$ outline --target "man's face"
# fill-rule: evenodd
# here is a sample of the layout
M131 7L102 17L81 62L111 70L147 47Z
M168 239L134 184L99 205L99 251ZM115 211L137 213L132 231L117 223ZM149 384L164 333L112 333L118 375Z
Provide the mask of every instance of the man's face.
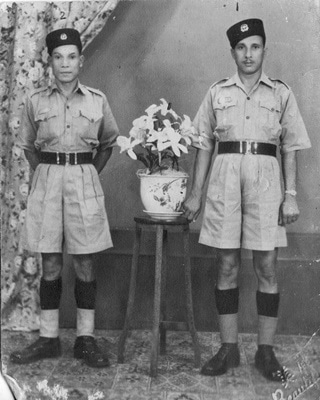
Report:
M263 39L261 36L255 35L246 38L237 43L234 49L231 49L231 53L240 72L246 75L250 75L255 73L261 71L265 53L265 49L263 43Z
M77 79L81 68L83 64L83 56L79 54L79 50L76 45L65 45L57 47L53 50L51 58L51 64L54 76L59 82L64 83L71 83Z

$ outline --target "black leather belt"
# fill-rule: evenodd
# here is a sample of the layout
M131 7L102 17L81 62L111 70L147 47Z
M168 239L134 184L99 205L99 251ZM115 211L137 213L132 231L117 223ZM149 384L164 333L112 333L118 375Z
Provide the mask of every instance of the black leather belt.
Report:
M224 142L219 142L218 150L218 154L233 153L246 154L263 155L267 155L276 157L277 147L276 145L268 143L257 142L251 141L228 141Z
M87 164L92 163L92 153L90 152L70 153L48 152L40 152L40 163L52 164L63 165L68 165Z

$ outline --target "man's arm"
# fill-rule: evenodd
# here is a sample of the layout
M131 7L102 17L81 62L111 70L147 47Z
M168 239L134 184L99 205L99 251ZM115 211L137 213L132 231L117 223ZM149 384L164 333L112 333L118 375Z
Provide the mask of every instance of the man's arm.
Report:
M97 170L98 174L102 171L111 156L113 149L114 148L110 147L104 150L98 150L93 160L93 164Z
M29 163L29 164L34 171L38 165L40 161L39 160L39 153L37 152L33 152L25 149L24 152L26 158Z
M298 218L300 214L295 195L294 195L296 188L297 159L297 151L291 151L282 154L282 168L284 181L284 185L285 191L293 191L293 193L286 193L282 204L280 210L280 225L284 225L289 224L295 222Z
M194 221L199 215L201 211L203 188L211 165L213 150L209 151L201 149L197 149L196 158L194 166L193 182L191 191L189 196L183 204L182 208L184 211L184 216L190 221Z

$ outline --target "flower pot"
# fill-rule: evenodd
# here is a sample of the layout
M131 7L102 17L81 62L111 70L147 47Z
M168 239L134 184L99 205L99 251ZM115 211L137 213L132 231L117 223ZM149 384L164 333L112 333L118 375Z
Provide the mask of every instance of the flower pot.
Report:
M183 213L180 210L181 205L185 199L186 195L188 174L182 171L170 170L165 170L160 173L148 175L144 170L140 170L136 173L140 180L140 195L144 208L144 212L148 213L152 218L161 219L174 219Z

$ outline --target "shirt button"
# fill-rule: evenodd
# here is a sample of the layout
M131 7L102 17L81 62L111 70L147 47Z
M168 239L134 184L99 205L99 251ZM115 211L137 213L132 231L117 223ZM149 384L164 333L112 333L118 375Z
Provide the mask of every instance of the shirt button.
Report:
M246 116L246 119L250 119L250 116Z
M70 128L70 125L67 125L67 128Z
M250 97L248 95L247 100L250 100Z
M70 106L68 104L66 108L69 109L70 109Z

